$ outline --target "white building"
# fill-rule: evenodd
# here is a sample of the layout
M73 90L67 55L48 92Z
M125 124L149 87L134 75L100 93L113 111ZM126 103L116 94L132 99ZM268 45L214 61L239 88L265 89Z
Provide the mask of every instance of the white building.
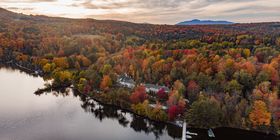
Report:
M169 93L170 91L168 87L164 86L160 86L152 84L142 84L145 86L146 90L146 92L151 92L156 93L162 89L163 89L165 93Z
M135 81L126 74L119 76L118 81L117 79L118 84L119 84L124 87L126 87L132 89L134 88L136 83L135 82Z

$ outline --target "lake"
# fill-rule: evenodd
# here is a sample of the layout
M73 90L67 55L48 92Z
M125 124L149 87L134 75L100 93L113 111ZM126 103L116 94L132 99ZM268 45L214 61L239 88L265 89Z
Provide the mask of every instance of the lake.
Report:
M33 93L39 88L43 88L46 82L41 77L34 77L20 71L6 68L0 68L0 140L87 140L154 140L158 139L163 140L167 140L180 139L181 135L181 128L172 125L168 125L147 120L113 107L109 106L104 106L87 97L77 95L73 90L69 88L58 91L52 91L37 95ZM231 139L254 139L275 140L280 138L275 136L241 130L225 128L221 128L219 129L215 129L216 139L226 140ZM190 130L199 133L199 135L193 139L202 140L207 139L206 130L196 129L192 129Z

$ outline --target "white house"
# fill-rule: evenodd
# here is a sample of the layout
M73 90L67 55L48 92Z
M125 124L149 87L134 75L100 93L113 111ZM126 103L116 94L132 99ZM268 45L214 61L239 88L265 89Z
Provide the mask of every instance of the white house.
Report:
M142 84L145 86L146 90L146 92L151 92L156 93L162 89L163 89L165 93L169 93L170 91L168 87L164 86L160 86L153 84Z
M135 81L126 74L119 76L117 81L118 83L119 84L124 87L126 87L132 89L134 88L136 83L135 82Z

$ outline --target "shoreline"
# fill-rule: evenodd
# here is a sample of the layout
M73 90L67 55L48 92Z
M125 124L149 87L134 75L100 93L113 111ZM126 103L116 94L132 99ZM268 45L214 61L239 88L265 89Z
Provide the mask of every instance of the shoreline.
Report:
M132 110L128 108L124 108L118 105L113 104L109 104L104 102L96 97L80 92L75 86L71 86L74 84L72 82L70 85L64 86L66 85L55 87L49 87L47 88L54 89L71 88L72 90L77 92L79 96L85 96L91 99L92 99L102 105L114 107L137 116L157 123L162 123L166 125L172 125L177 127L182 128L182 126L180 126L174 122L168 121L163 121L155 120L143 115L140 115L136 113ZM14 64L10 65L10 63L4 63L4 65L2 61L2 63L0 66L5 68L9 67L13 69L21 71L32 76L37 77L44 78L42 77L46 74L40 73L42 74L36 74L33 72L37 70L32 70L33 73L31 73L31 71L25 69L24 66L19 67L18 65ZM213 130L218 129L228 128L231 129L236 129L250 132L254 133L258 133L262 135L269 135L276 136L276 137L280 136L279 134L271 132L267 132L259 130L255 130L248 128L249 129L243 128L232 127L224 126L220 126L218 127L212 127ZM207 130L207 128L191 127L186 127L189 128L194 129ZM45 88L41 89L37 89L40 90L45 90ZM28 67L27 69L29 69ZM94 94L96 94L95 92Z
M140 115L136 113L130 109L126 108L124 108L120 106L113 104L106 103L97 98L81 92L76 89L75 87L70 85L71 86L66 87L62 86L63 87L55 87L58 88L69 88L73 90L74 92L79 93L76 95L80 96L84 96L89 98L99 103L100 105L105 106L109 106L114 108L115 109L119 109L126 112L126 113L130 113L137 116L138 117L140 117L156 123L161 123L167 125L171 125L179 128L182 129L182 127L175 123L170 121L163 121L155 120L143 115ZM278 135L274 133L261 131L248 129L243 128L231 127L223 126L219 126L221 127L215 127L211 128L214 130L223 129L233 129L241 131L244 131L252 133L257 133L261 135L272 136L278 137L280 135ZM195 129L202 130L206 132L209 129L205 128L193 127L189 127L187 126L188 129Z

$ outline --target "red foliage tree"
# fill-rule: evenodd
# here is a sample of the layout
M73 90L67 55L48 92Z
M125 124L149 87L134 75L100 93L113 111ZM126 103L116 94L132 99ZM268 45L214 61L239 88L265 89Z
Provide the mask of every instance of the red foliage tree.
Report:
M177 116L180 114L182 114L184 112L185 104L181 103L183 104L174 105L170 106L168 110L168 114L169 120L174 120L176 117Z
M158 98L163 99L167 99L168 95L162 87L157 93Z
M174 120L178 113L177 112L177 106L176 105L172 105L170 108L169 106L168 113L169 120Z
M173 91L169 96L169 98L167 102L168 106L169 104L168 112L169 120L174 120L176 116L180 115L178 114L183 114L184 112L184 111L186 104L184 98L177 92L179 91Z
M135 90L130 97L131 102L134 104L140 103L147 99L148 95L146 93L145 86L138 86Z

